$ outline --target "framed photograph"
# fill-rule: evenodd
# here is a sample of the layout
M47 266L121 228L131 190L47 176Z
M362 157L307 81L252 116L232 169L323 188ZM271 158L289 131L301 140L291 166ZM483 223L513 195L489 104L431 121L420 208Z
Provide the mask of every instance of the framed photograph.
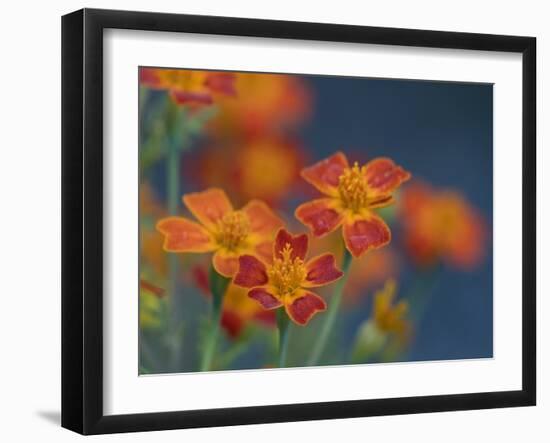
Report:
M536 405L536 277L535 38L217 17L83 9L62 17L62 169L63 177L62 426L83 434L92 434Z

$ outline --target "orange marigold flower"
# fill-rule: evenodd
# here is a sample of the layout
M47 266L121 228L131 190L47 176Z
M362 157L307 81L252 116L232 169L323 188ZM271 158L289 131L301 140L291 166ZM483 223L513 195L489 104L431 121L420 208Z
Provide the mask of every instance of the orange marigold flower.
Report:
M173 100L178 104L196 104L208 105L213 103L214 99L214 94L220 94L230 96L235 95L235 91L234 82L235 78L234 74L225 72L197 71L193 70L179 69L141 68L140 73L140 83L154 89L168 90Z
M212 263L217 272L226 277L232 277L238 269L238 257L243 254L253 254L262 257L270 254L270 249L274 233L283 225L282 220L263 202L259 200L252 200L240 210L234 210L232 205L224 191L217 188L211 188L205 191L183 195L183 202L200 223L181 217L173 216L162 219L157 224L157 229L165 236L163 247L166 252L188 252L197 253L214 252Z
M357 163L350 167L346 156L340 151L330 157L302 170L301 176L326 196L300 205L295 212L296 217L304 224L310 228L315 236L323 236L343 225L343 237L347 248L354 257L362 257L369 249L382 247L390 242L392 232L380 216L375 213L372 209L386 207L394 202L392 194L402 183L410 178L410 174L388 158L377 158L360 167Z
M305 325L315 313L326 309L326 303L321 297L309 289L326 285L342 277L343 273L335 267L335 257L331 254L324 254L305 261L308 248L308 238L306 234L294 236L284 229L280 229L274 242L272 259L265 263L250 255L244 255L239 258L239 269L234 279L234 284L250 289L247 295L268 310L284 307L291 320L300 325Z
M423 265L429 265L440 259L458 268L467 269L471 268L478 264L483 257L486 240L486 228L482 216L466 200L459 192L447 190L437 191L432 189L428 184L416 183L403 192L400 204L400 214L403 225L405 244L410 255L419 263Z

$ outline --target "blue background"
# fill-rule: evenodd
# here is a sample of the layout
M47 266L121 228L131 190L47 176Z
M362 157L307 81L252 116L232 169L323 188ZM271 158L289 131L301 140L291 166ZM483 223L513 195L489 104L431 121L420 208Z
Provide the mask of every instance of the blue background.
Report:
M302 133L305 145L315 150L315 157L323 158L338 149L360 152L362 159L381 155L390 157L413 173L414 177L422 179L437 187L456 188L477 208L486 220L489 227L488 251L482 264L473 271L465 272L443 268L416 331L415 340L406 360L429 360L492 357L493 349L492 219L493 215L493 85L483 84L310 76L305 76L311 86L315 99L314 114ZM400 280L401 287L414 281L413 266L405 264ZM343 325L349 334L355 331L361 318ZM366 302L369 306L372 300L368 296Z

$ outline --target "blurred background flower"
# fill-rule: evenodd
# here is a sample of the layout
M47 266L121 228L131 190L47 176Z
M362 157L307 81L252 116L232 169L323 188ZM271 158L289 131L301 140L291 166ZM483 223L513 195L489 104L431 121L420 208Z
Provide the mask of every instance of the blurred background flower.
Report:
M202 149L198 155L196 161L184 168L201 186L214 185L224 188L235 197L236 204L241 204L253 198L259 198L273 206L280 207L288 198L288 194L292 192L294 188L303 186L299 176L299 172L304 163L305 152L297 141L267 135L261 138L256 138L245 141L239 141L213 144Z
M439 191L424 183L418 182L404 190L402 194L399 215L404 231L404 242L408 253L419 265L426 266L433 265L437 260L442 260L453 266L463 269L470 269L478 265L486 254L487 229L486 224L482 217L478 212L459 191L444 189Z
M284 134L290 132L299 125L305 123L311 113L312 103L312 96L308 85L300 76L250 73L237 73L235 81L235 93L239 99L220 98L220 114L210 122L209 127L211 135L218 140L236 139L241 140L262 137L266 134Z

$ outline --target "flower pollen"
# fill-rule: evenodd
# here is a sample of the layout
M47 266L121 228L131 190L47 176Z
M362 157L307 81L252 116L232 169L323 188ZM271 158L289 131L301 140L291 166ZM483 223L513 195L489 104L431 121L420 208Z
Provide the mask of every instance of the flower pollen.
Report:
M343 173L339 178L338 190L342 201L347 209L357 212L362 208L367 207L367 181L365 175L365 167L360 167L356 161L353 167L344 169Z
M291 296L300 286L306 277L306 268L302 259L298 257L292 258L292 247L287 243L281 253L283 258L274 258L272 266L268 270L268 274L271 282L277 289L281 296Z
M218 222L218 242L223 246L229 250L234 250L241 245L248 235L250 231L250 223L247 216L241 211L232 211L225 214Z

